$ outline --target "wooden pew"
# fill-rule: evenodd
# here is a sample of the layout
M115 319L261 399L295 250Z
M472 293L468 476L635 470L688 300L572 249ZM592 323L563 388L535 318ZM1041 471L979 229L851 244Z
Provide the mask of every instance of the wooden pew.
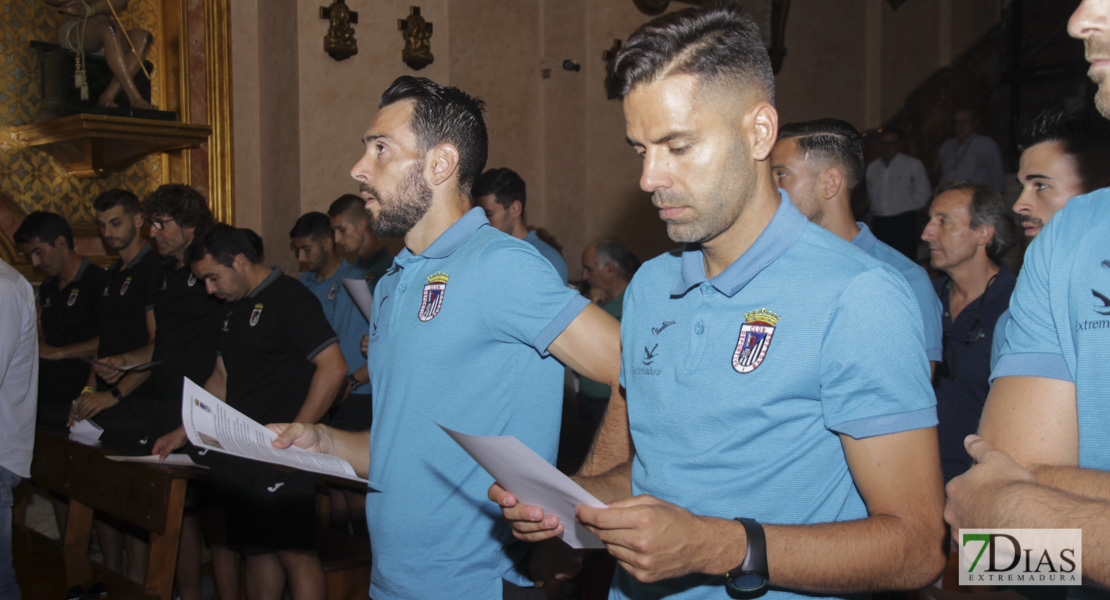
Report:
M86 587L96 581L104 581L111 599L156 598L171 600L187 481L205 475L197 469L135 463L118 463L104 458L111 452L69 440L64 433L39 429L36 436L31 473L31 482L69 498L69 512L64 539L60 544L22 526L13 527L13 555L17 577L27 599L60 600L72 586ZM136 584L87 558L94 511L101 511L149 532L149 563L145 585Z

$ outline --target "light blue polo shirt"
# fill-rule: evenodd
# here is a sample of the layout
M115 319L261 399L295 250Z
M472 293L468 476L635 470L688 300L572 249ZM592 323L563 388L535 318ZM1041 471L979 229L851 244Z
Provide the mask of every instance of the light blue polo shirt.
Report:
M515 542L499 508L486 497L493 479L434 423L473 435L513 435L552 463L556 457L562 402L563 365L545 351L549 345L586 306L589 301L563 284L544 258L531 245L490 227L481 208L468 211L418 256L404 249L377 285L370 328L368 356L373 399L369 478L383 490L368 492L366 510L373 555L370 596L378 600L398 598L501 598L503 577L523 586L531 583L512 568L524 547Z
M860 438L935 426L937 422L919 310L907 283L892 268L807 220L781 190L783 199L773 219L750 248L722 273L707 281L701 252L695 244L644 263L627 289L622 324L622 383L626 386L629 421L635 450L632 472L632 494L651 494L702 515L731 519L743 516L774 524L809 524L866 518L867 511L850 474L838 433ZM618 569L609 598L727 599L723 575L691 575L646 585ZM802 596L773 589L766 594L767 600Z
M568 282L569 278L569 273L568 268L561 254L552 246L540 239L535 230L529 231L524 240L536 248L541 255L548 260L558 273L565 286Z
M1106 243L1110 233L1110 188L1071 199L1050 221L1027 249L1023 266L1010 303L1011 318L1006 329L1006 342L991 379L1010 376L1036 376L1075 382L1079 435L1079 463L1080 467L1110 470L1110 404L1107 400L1110 378L1107 360L1110 355L1110 246Z
M348 266L346 259L341 259L341 264L333 274L321 282L317 281L315 272L311 271L303 272L298 279L303 284L315 295L322 305L325 316L330 324L335 328L335 313L336 301L343 289L342 277Z
M857 223L861 230L850 243L872 256L893 267L904 277L910 288L921 312L925 335L926 355L930 361L942 362L942 305L924 268L912 261L903 254L877 239L865 223Z

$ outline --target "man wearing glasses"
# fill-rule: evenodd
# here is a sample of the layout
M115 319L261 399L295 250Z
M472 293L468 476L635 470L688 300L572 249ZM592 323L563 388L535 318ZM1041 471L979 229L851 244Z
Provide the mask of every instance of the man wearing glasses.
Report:
M946 482L967 470L972 464L963 446L964 437L976 431L989 388L991 340L997 319L1007 308L1017 278L1001 260L1016 240L1016 227L1008 207L998 192L988 185L966 181L955 181L940 186L929 210L929 221L922 235L929 247L931 266L945 274L932 282L942 303L943 348L941 361L932 380L937 399L938 431L943 475Z

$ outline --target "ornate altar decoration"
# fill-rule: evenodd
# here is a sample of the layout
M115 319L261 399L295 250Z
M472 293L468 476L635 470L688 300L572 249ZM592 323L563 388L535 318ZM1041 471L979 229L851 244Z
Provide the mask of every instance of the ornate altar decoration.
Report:
M421 9L417 6L410 6L410 16L406 19L398 19L398 28L402 33L405 42L405 46L402 52L402 58L405 64L415 70L419 70L435 61L429 45L433 30L433 24L425 20L421 15Z
M335 0L329 7L320 7L320 18L329 19L329 28L324 40L324 49L335 60L342 61L358 53L357 43L352 25L358 23L358 13L349 9L343 0Z
M143 198L163 183L187 183L204 193L217 220L232 223L232 184L228 0L132 0L119 15L136 47L143 45L134 30L145 30L153 36L143 56L150 78L139 71L133 81L143 99L159 109L149 112L132 104L124 91L98 108L105 89L97 86L97 57L87 51L84 62L89 92L86 110L65 115L65 104L74 98L80 103L81 88L76 86L76 58L58 45L60 25L68 18L44 0L6 0L0 3L0 38L15 41L0 46L0 109L0 254L11 258L10 236L23 216L37 209L58 212L71 223L80 252L93 257L104 252L90 203L99 193L114 188L128 189ZM57 79L45 79L40 59L47 49L68 73ZM42 279L22 256L16 256L16 266L31 280ZM172 120L149 118L150 112L168 112Z

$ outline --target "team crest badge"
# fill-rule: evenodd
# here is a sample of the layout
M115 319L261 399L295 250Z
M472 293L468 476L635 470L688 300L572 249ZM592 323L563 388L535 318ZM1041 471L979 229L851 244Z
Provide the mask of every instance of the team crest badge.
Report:
M337 289L337 284L332 284L327 297L330 300L334 300Z
M197 283L197 279L193 273L190 273L188 277L187 283L188 287L192 287Z
M423 288L422 302L419 313L419 319L425 322L429 321L437 315L441 308L444 300L446 284L449 278L445 273L438 272L426 278L428 282Z
M748 373L756 369L763 361L769 348L779 316L763 308L759 311L745 312L746 321L741 328L739 337L732 361L733 368L739 373Z
M125 295L126 292L132 279L129 275L124 281L121 286L119 294L121 296Z
M75 288L71 292L67 300L67 306L72 307L75 303L77 299L79 294L79 290Z
M256 303L250 317L249 323L252 327L256 326L260 318L263 308L263 303Z

